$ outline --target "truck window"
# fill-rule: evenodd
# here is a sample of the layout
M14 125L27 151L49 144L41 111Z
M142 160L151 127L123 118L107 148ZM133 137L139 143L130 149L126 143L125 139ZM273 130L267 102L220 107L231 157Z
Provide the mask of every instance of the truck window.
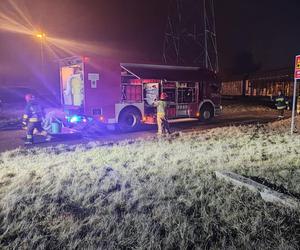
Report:
M142 86L140 85L122 85L122 101L133 102L141 102L142 100Z
M145 83L144 86L144 100L146 105L152 106L154 102L154 101L159 99L159 83Z
M220 87L218 83L214 82L210 82L209 85L211 89L215 92L218 92Z
M167 100L170 102L176 102L176 82L163 82L162 87L162 92L166 93L168 97Z
M194 103L196 101L196 97L195 88L178 88L178 103Z
M170 102L175 102L176 100L176 89L164 89L163 92L167 94L168 98L166 99Z

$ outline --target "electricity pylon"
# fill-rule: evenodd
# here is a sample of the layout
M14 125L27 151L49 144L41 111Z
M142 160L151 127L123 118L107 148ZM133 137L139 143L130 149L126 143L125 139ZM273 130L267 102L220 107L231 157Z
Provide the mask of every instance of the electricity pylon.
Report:
M168 8L168 13L167 24L164 41L163 52L163 62L167 64L188 65L194 65L217 72L219 71L218 62L217 42L216 35L215 21L214 4L213 0L170 0Z

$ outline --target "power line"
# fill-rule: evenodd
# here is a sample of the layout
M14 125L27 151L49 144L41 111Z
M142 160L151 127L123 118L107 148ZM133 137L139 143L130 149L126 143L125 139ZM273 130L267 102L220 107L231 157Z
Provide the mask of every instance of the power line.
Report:
M168 8L168 15L163 48L163 62L167 64L188 65L193 65L208 69L217 72L219 71L218 60L217 43L215 23L214 3L213 0L170 0Z

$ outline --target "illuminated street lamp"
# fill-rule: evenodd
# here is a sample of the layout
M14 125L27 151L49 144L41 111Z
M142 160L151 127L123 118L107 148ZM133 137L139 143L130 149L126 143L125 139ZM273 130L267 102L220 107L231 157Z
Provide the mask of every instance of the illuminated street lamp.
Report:
M46 34L42 32L38 32L34 35L40 40L40 49L41 61L42 71L44 67L44 48L43 44L46 38Z
M44 33L38 33L37 32L36 37L42 39L46 38L46 34Z

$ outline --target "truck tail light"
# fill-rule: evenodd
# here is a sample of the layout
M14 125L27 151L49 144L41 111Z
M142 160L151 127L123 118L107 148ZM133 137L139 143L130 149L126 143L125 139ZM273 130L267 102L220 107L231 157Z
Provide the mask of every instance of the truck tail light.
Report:
M100 115L99 118L100 121L104 121L104 116L102 115Z
M196 115L196 117L200 117L200 112L197 112Z

